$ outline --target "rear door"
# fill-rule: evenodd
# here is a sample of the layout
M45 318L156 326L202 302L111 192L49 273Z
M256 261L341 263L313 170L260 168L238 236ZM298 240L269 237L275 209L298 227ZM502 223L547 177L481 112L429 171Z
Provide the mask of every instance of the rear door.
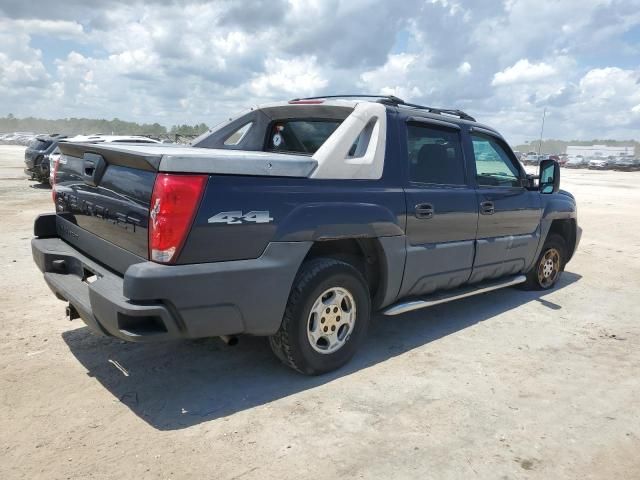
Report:
M529 191L524 186L525 173L511 150L502 139L490 132L474 127L470 133L475 170L477 203L479 207L476 254L470 281L475 282L520 273L529 265L536 250L540 237L541 201L538 191Z
M408 178L405 194L407 213L407 256L404 276L400 294L401 297L424 295L440 289L454 288L469 280L473 263L475 238L478 216L478 207L475 190L470 186L461 139L461 130L457 124L415 118L406 125L406 155L408 167Z

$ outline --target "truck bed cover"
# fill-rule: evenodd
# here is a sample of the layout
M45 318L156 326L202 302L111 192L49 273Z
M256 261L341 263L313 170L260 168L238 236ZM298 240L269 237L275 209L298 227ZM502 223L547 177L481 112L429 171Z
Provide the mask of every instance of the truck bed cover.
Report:
M308 177L316 168L318 163L315 159L301 155L296 155L256 151L212 149L166 144L116 145L77 143L66 143L60 147L63 154L81 158L88 152L100 155L110 164L125 164L148 170L164 172L172 172L267 176L294 177Z

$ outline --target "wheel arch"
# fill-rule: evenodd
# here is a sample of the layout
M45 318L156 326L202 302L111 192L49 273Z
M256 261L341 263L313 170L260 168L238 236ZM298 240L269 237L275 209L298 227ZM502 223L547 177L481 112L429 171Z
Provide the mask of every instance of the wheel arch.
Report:
M553 219L546 237L547 238L554 233L560 236L564 239L567 250L567 257L565 263L571 259L575 251L576 243L577 226L575 218L568 218L564 219Z
M399 290L404 268L404 236L395 237L369 238L347 238L320 240L315 240L299 268L307 261L316 258L326 257L344 261L352 265L360 272L367 283L371 297L372 307L376 309L387 305L394 300Z

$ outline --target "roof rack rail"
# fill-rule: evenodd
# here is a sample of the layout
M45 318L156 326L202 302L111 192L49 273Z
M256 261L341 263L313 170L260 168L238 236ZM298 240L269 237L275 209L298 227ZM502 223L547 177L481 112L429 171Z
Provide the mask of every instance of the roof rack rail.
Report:
M305 100L315 100L328 99L351 98L368 98L387 99L395 102L404 103L403 99L390 95L379 95L357 94L346 94L342 95L331 95L297 98L296 98L289 101L294 102Z
M380 103L397 106L401 106L418 109L425 110L431 113L449 115L458 117L461 119L476 122L475 118L460 110L454 109L447 109L431 107L410 103L392 95L378 95L358 94L348 95L333 95L298 98L291 100L291 102L296 102L308 100L334 99L341 98L376 98Z

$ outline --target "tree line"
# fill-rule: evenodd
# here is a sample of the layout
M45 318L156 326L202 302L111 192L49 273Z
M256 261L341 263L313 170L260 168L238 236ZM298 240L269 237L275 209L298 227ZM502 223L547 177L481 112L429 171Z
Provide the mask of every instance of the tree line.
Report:
M88 134L139 135L157 136L168 135L179 135L192 136L201 134L208 130L208 126L204 123L192 125L185 124L179 125L174 125L168 129L159 123L139 123L121 120L117 118L111 120L82 118L46 119L32 117L18 118L10 114L5 117L0 117L0 132L7 133L11 132L56 133L69 135Z

